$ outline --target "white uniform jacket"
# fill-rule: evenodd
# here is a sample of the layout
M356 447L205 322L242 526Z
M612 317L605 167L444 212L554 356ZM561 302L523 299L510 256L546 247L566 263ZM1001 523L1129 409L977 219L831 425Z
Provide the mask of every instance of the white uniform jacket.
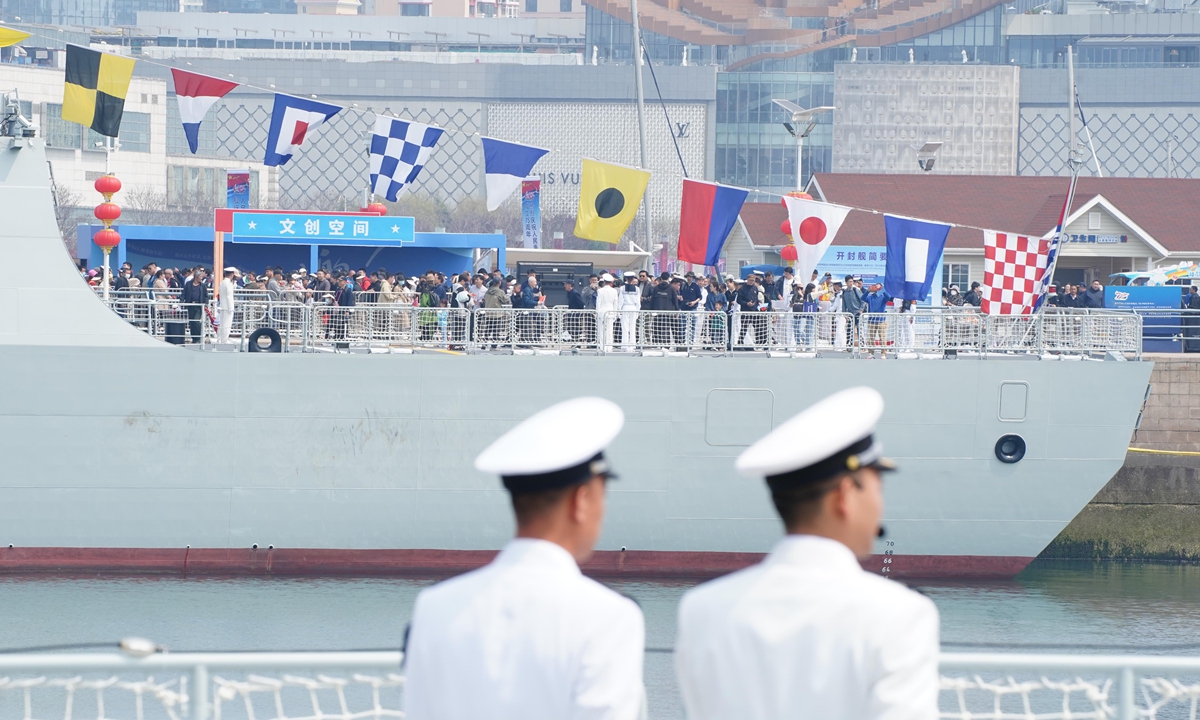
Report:
M635 285L632 291L627 290L626 286L622 286L618 292L617 309L622 312L637 311L641 309L641 289Z
M933 602L897 583L863 571L850 549L834 540L812 536L789 536L779 542L761 564L699 586L685 594L680 606L675 658L680 688L689 720L781 720L785 718L820 720L934 720L938 710L939 615Z
M232 314L235 308L235 285L231 280L223 279L219 285L219 310L221 313Z
M619 299L617 290L611 286L601 286L596 293L596 311L602 318L605 313L616 312Z
M405 703L407 720L563 720L580 719L633 720L639 715L643 693L644 620L638 605L583 575L571 555L559 545L540 540L516 539L510 542L490 565L422 591L417 598L407 647Z

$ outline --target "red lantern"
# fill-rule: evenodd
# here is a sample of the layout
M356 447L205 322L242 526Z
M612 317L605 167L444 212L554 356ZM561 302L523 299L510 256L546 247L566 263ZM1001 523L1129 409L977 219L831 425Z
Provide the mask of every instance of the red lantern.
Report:
M373 212L381 216L386 216L388 212L387 206L380 202L374 202L369 204L365 210L365 212Z
M96 191L105 196L106 200L110 200L112 195L120 191L122 186L120 180L116 177L112 175L104 175L95 180L94 187Z
M789 197L812 200L812 196L806 192L792 191L787 193L786 192L786 197ZM786 201L781 198L781 202L786 208Z
M107 224L118 219L121 215L121 209L115 203L109 202L104 202L97 206L94 211L95 217Z
M795 262L798 258L798 252L796 246L793 244L789 244L783 247L780 252L781 259L788 262Z
M791 236L792 230L790 220L785 220L780 224L780 232L786 236Z
M105 250L106 253L116 247L120 244L121 238L118 232L114 230L106 228L99 231L94 235L93 240L95 244Z

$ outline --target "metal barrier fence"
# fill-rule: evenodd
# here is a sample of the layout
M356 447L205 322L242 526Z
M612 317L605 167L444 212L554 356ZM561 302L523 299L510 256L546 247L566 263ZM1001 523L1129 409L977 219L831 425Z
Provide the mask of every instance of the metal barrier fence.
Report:
M27 720L93 718L112 720L251 720L255 718L344 720L403 718L401 690L405 679L400 675L402 653L398 652L226 653L155 654L141 659L121 654L0 655L0 717Z
M466 352L513 351L668 352L713 353L756 351L805 354L835 352L935 356L953 352L1092 356L1113 353L1140 358L1145 334L1142 315L1130 312L1054 310L1027 316L986 316L974 310L944 308L854 315L841 313L661 311L616 311L600 315L591 310L422 308L394 303L363 304L351 307L265 300L255 296L238 299L229 337L246 350L248 336L262 327L279 332L284 351L360 347L402 349L435 348ZM199 321L199 336L208 343L218 334L219 308L182 304L175 297L159 294L150 299L125 295L109 298L112 309L134 325L151 334L176 341L181 334L189 336ZM1175 339L1188 343L1194 326L1185 323ZM1200 351L1200 313L1196 313L1193 342Z
M1044 655L964 653L941 655L940 717L949 720L1064 720L1070 718L1105 720L1153 720L1157 718L1196 718L1200 691L1200 658L1131 656Z
M361 652L157 653L143 658L117 654L0 655L0 717L28 720L99 718L110 720L249 720L260 717L278 720L350 720L404 717L400 652ZM1196 718L1200 695L1200 658L1176 657L953 653L940 656L939 717L945 720L1156 720L1160 718Z

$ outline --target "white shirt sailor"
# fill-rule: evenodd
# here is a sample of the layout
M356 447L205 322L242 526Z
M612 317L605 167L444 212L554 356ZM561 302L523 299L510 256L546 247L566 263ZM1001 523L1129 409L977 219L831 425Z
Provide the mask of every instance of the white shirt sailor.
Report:
M795 717L818 720L934 720L938 713L939 615L931 600L896 583L862 570L851 550L840 543L823 537L795 535L782 539L762 563L688 591L680 605L675 667L689 720L772 720Z
M610 285L606 285L601 287L597 290L596 297L596 310L602 317L604 313L611 312L616 312L619 299L618 291Z
M219 312L227 314L233 314L235 307L235 286L232 280L225 278L219 283Z
M405 701L408 720L565 720L576 719L633 720L641 712L644 620L638 605L583 575L569 552L552 542L514 538L488 566L422 591L417 599L407 648Z

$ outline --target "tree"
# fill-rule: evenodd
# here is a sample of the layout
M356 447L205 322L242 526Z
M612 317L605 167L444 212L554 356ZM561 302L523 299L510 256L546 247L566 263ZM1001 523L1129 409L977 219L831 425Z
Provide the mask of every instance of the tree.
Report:
M82 214L79 205L81 201L80 195L67 187L52 183L53 198L56 222L63 242L72 258L76 257L76 246L77 226Z

